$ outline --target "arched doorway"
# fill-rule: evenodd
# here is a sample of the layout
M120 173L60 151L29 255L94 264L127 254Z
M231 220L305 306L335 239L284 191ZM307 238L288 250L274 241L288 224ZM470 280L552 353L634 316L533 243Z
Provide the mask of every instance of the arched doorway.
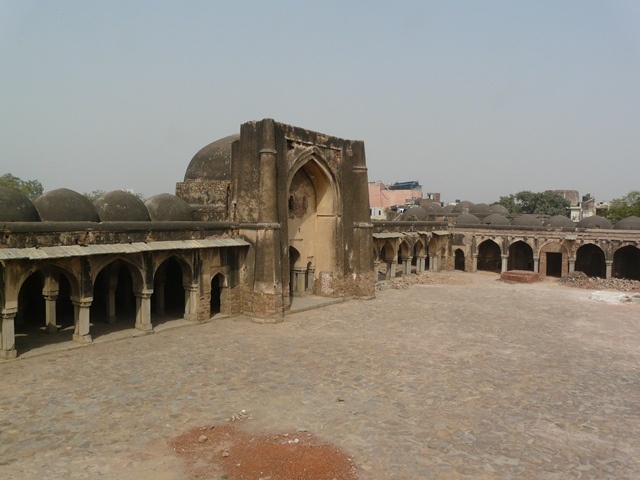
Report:
M461 248L459 248L455 250L454 255L455 255L454 266L455 270L465 271L465 255Z
M168 258L158 268L154 277L154 288L152 298L152 313L169 318L182 318L185 314L185 292L182 267L175 258Z
M478 262L477 269L481 271L486 271L500 273L502 269L501 258L501 251L499 246L492 240L484 240L478 247Z
M30 275L23 283L20 289L18 299L18 309L15 319L15 328L16 334L28 334L29 330L34 331L45 327L46 316L45 309L45 301L43 297L44 280L42 272L36 271Z
M576 255L575 270L577 271L584 272L587 276L605 278L606 276L606 268L605 255L602 249L596 245L592 244L586 244L577 249Z
M290 249L289 268L295 270L290 286L290 295L304 295L309 285L314 285L316 272L330 272L335 277L340 277L341 273L337 267L339 236L338 227L339 223L338 206L339 199L336 184L329 170L322 160L307 152L296 161L290 175L288 194L288 232ZM292 251L293 247L298 255L295 259L291 257Z
M220 272L212 278L211 283L210 310L210 317L222 312L222 289L224 285L224 277Z
M530 245L523 241L519 241L512 243L509 247L509 253L507 270L517 270L534 271L534 265L533 250Z
M615 250L613 261L613 276L617 278L621 278L633 280L640 280L640 249L632 245L628 245Z

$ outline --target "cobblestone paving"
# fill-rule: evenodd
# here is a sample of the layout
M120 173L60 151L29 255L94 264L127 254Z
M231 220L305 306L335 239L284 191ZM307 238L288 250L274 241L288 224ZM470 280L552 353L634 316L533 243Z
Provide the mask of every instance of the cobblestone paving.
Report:
M468 285L416 285L407 289L381 291L374 300L348 302L288 316L280 325L258 325L241 316L160 333L0 364L0 478L17 479L154 478L172 480L185 478L180 464L168 448L165 440L193 426L218 423L245 408L251 415L242 428L276 431L304 428L344 449L359 464L361 479L640 479L640 305L605 305L587 300L589 293L548 282L531 285L508 285L496 281L493 275L460 273Z

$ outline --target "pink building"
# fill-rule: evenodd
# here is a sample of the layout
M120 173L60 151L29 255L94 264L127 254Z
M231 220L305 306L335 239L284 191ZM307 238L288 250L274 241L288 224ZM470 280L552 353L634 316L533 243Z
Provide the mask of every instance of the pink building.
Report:
M381 181L369 182L368 186L371 218L378 219L385 219L385 210L394 205L403 206L407 203L416 200L422 199L422 187L417 181L397 183L391 185L387 185Z

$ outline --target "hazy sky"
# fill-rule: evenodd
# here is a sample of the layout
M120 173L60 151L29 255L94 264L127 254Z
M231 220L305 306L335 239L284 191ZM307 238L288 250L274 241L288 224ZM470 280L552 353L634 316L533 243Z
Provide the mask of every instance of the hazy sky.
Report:
M81 192L130 188L147 196L174 191L194 154L204 145L238 131L241 123L266 117L344 138L365 140L370 180L396 181L419 180L425 192L441 192L444 200L465 199L487 203L519 190L574 189L606 201L640 188L640 2L606 0L448 1L174 1L56 1L0 0L0 172L42 181L46 191L64 186Z

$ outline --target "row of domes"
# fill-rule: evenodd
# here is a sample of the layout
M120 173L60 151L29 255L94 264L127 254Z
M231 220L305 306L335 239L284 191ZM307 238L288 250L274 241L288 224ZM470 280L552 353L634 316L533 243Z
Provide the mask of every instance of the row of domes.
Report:
M533 215L527 214L518 215L511 220L504 215L509 212L501 205L472 204L472 206L464 206L469 209L469 213L462 213L456 217L455 224L461 226L486 225L504 225L535 227L571 228L636 230L640 230L640 218L633 216L622 219L614 225L607 219L597 215L585 218L576 223L567 217L562 215L553 216L543 221ZM424 206L415 206L410 208L401 215L400 220L407 220L426 221L429 215L434 215L459 212L444 211L451 205L443 208L437 202ZM481 219L472 213L488 214ZM495 207L500 207L503 211L491 211Z
M33 202L19 192L0 185L0 222L95 222L118 221L193 221L193 212L191 206L177 196L165 193L154 196L144 202L134 195L126 191L118 190L107 193L92 202L82 194L69 189L63 188L50 191L37 198Z

